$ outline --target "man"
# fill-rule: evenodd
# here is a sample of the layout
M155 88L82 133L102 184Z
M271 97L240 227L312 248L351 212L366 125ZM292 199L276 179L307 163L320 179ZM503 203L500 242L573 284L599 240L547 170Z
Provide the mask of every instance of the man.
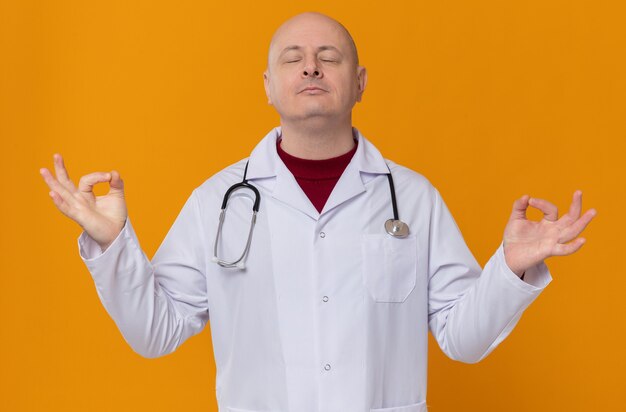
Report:
M576 191L569 212L559 219L556 207L547 201L526 196L516 200L500 246L481 272L437 190L421 175L387 160L352 126L351 111L364 92L367 81L366 69L359 65L356 48L347 30L334 20L317 13L303 13L285 22L272 37L264 79L268 99L280 115L280 127L271 130L247 158L219 172L194 190L151 262L143 254L126 213L122 181L118 172L83 175L76 189L68 176L60 156L54 155L56 180L47 169L40 169L56 206L85 229L79 239L79 251L94 279L99 297L132 348L145 357L158 357L172 352L188 338L201 331L210 318L217 373L217 399L221 411L426 412L427 333L429 329L447 356L465 362L477 362L489 354L512 330L524 310L552 279L543 261L549 256L573 254L585 241L578 236L595 215L593 208L581 216L581 191ZM218 223L223 196L232 186L242 181L255 186L232 191L223 223ZM528 221L524 214L530 205L545 213L541 222ZM110 194L95 200L93 185L109 181ZM395 214L394 197L399 211L398 234L385 222ZM255 226L251 227L255 191L261 200Z

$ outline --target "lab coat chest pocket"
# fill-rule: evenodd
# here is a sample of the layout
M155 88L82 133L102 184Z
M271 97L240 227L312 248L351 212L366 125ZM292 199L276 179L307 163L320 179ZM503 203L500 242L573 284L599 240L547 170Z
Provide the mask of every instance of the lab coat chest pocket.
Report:
M377 302L404 302L408 296L415 287L417 271L417 239L415 235L410 235L405 238L399 238L384 234L363 234L362 239L362 272L365 285L373 299Z

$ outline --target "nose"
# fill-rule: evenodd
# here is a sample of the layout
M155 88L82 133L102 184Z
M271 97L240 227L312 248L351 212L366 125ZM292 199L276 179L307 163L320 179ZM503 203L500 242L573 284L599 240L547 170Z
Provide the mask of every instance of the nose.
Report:
M306 63L302 73L303 77L309 77L320 78L324 75L322 73L315 63L315 61L314 60Z

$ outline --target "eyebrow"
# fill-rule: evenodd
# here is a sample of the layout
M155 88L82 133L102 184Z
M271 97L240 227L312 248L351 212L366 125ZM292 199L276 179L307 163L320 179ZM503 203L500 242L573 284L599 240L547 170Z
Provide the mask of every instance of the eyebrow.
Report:
M322 45L324 46L319 46L317 49L318 52L328 50L332 50L342 55L341 51L337 48L331 45ZM285 47L281 52L279 56L279 57L288 52L294 50L302 50L302 47L297 45L292 45Z

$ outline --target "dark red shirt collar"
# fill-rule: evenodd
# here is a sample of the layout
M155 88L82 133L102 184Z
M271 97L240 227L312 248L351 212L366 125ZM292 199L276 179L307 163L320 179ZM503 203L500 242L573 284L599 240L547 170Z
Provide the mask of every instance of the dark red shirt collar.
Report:
M342 174L357 150L358 140L355 139L355 145L350 151L342 155L328 159L316 160L304 159L293 156L284 151L281 147L280 143L282 139L278 137L276 145L278 154L287 167L296 178L311 179L319 180L320 179L338 179Z

